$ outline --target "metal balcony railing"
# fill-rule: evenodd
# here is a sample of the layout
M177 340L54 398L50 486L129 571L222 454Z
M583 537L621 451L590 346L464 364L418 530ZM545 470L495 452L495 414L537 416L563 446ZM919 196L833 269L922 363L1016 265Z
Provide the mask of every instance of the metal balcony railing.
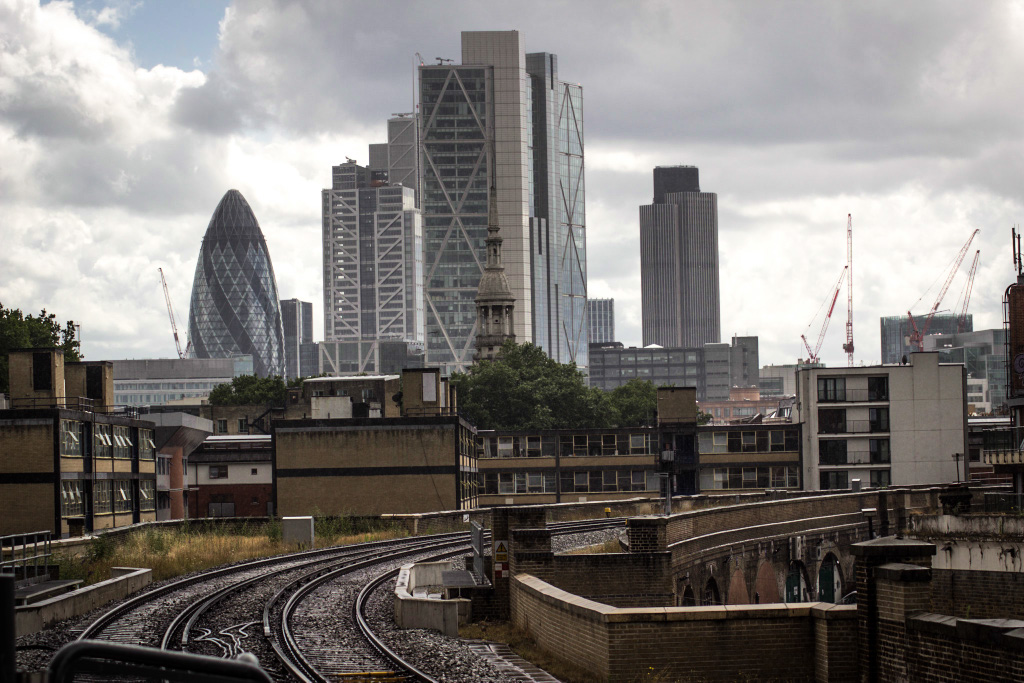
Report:
M882 433L890 431L888 421L870 420L847 420L844 422L819 422L818 429L818 434L850 434L873 433Z
M886 402L889 400L888 393L869 389L849 389L824 393L820 392L818 395L818 403L881 402Z

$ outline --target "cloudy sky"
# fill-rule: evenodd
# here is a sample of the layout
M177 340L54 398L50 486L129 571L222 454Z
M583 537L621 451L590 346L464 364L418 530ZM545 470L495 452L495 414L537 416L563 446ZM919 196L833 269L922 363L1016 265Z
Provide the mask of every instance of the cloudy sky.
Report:
M971 302L976 330L1001 325L1000 297L1014 276L1009 229L1024 220L1024 4L1017 2L622 2L534 0L515 2L218 2L211 0L36 3L32 0L0 0L0 303L28 311L44 308L80 323L85 355L91 359L172 357L175 352L156 268L164 267L180 325L186 328L191 285L201 239L214 208L226 189L238 188L250 202L267 238L281 295L315 302L317 339L322 338L319 191L330 183L330 166L349 156L365 163L367 143L383 141L387 116L411 109L414 54L459 59L460 30L519 29L529 51L557 52L561 78L584 85L589 295L616 298L617 336L626 344L640 344L638 205L651 202L653 165L698 165L703 190L718 193L723 335L759 334L762 363L789 363L806 354L799 336L817 337L822 305L846 261L846 214L853 214L856 361L879 362L879 316L928 310L955 256L974 229L981 231L940 309L955 310L973 251L982 250ZM822 350L823 361L843 365L845 307L842 296Z

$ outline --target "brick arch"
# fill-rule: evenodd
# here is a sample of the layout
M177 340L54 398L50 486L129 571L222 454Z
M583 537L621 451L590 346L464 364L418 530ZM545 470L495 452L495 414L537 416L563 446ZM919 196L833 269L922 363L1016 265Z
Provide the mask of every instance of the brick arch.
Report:
M726 604L750 604L751 601L747 590L745 573L741 567L737 567L732 574L730 579Z
M821 600L826 599L829 587L823 586L821 582L830 573L826 570L831 566L831 575L833 579L833 584L831 588L833 592L832 598L833 602L838 603L841 601L844 594L846 583L843 578L842 574L842 570L839 559L832 551L825 553L821 561L818 565L817 571L814 577L816 589L816 599Z
M721 593L718 586L718 583L712 575L706 582L702 599L702 605L718 605L722 604Z
M697 604L695 595L692 586L687 585L682 592L681 603L682 606L696 606Z
M778 574L772 562L768 561L762 561L758 569L756 577L754 590L759 603L777 603L782 602L782 597L780 592Z

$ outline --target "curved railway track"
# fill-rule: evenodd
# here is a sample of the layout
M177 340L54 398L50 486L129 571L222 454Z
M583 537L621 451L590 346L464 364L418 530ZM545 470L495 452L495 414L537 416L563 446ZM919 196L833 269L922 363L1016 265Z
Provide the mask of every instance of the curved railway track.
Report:
M175 581L124 602L100 616L83 630L78 639L98 639L226 657L249 651L257 656L265 670L278 680L325 681L345 677L350 680L433 681L386 647L373 633L364 615L367 597L396 574L402 564L460 554L469 548L469 533L461 532L359 544L309 551L241 563ZM556 536L619 527L625 521L617 518L553 524L548 525Z

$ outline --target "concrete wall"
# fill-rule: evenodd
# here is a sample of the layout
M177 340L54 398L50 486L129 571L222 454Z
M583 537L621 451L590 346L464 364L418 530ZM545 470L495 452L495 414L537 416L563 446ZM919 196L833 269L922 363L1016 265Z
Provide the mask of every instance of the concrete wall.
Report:
M85 614L112 601L119 600L141 589L152 581L152 570L147 568L140 569L116 567L111 569L112 578L44 601L16 608L16 633L18 637L43 630L58 622Z

